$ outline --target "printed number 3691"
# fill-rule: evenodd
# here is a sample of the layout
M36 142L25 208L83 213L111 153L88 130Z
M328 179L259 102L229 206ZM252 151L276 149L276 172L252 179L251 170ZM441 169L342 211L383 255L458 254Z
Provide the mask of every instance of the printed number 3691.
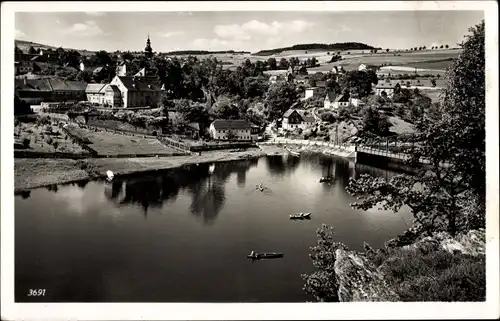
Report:
M29 289L28 296L44 296L46 291L45 289Z

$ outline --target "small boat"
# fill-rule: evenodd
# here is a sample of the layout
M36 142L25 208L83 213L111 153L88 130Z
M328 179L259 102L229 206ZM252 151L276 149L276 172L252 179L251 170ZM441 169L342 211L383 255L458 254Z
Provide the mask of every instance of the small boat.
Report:
M114 177L114 175L112 171L108 170L106 173L108 181L112 181Z
M311 215L311 213L309 212L307 213L299 213L290 215L290 219L309 219Z
M334 179L331 177L321 177L319 181L321 183L326 182L330 182Z
M278 258L282 258L284 254L282 253L271 252L258 254L253 251L248 255L247 254L247 258L254 259L269 259Z

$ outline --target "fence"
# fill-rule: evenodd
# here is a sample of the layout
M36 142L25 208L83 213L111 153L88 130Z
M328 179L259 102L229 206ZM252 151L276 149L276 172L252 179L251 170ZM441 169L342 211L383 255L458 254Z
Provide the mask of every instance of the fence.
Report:
M174 140L164 136L160 136L156 137L159 141L167 146L173 147L181 150L185 153L190 153L191 150L189 145L188 147L188 145Z
M245 148L254 147L258 146L255 143L251 142L236 142L232 143L219 143L215 144L211 143L202 145L195 146L191 146L189 150L196 152L201 151L220 150L224 149L241 148Z
M263 145L270 144L270 145L279 144L288 144L292 145L313 146L322 147L334 149L342 149L348 152L355 152L355 146L353 145L341 144L337 144L330 142L312 141L308 140L304 140L286 139L278 138L271 141L259 143Z

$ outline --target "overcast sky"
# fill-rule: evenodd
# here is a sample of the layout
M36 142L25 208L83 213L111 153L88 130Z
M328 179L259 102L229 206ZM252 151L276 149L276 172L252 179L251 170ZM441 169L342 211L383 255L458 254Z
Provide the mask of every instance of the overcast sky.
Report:
M255 51L306 43L362 42L376 47L389 48L407 48L417 46L431 46L437 44L447 44L454 46L463 40L463 36L468 33L468 28L478 23L484 16L482 11L421 11L359 12L218 12L45 12L18 12L15 16L15 25L16 39L28 40L48 45L79 49L116 51L114 50L143 50L148 33L151 38L153 50L160 52L191 49L214 50L236 50Z

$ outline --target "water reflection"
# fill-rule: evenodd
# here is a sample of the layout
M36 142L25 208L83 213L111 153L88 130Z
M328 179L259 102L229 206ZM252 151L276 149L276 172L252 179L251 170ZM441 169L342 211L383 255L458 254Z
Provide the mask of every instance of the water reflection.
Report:
M29 191L22 191L16 194L17 195L21 196L23 200L24 199L28 199L30 197L31 193L31 191L27 190Z
M258 159L211 164L200 164L164 171L158 174L120 180L116 180L111 183L107 182L104 191L106 198L114 203L118 207L126 205L137 205L141 207L146 219L149 208L161 208L165 202L175 201L182 189L188 191L192 198L190 210L193 215L202 217L204 223L211 224L223 207L225 202L225 185L232 174L236 174L238 187L244 187L246 182L246 174L251 167L257 166Z
M55 286L42 299L51 302L290 302L303 302L310 299L304 296L301 274L313 268L309 257L310 247L317 243L316 230L322 223L335 227L335 240L344 243L350 248L362 251L364 241L376 248L408 227L403 219L389 212L379 211L365 212L352 209L349 205L354 199L344 192L350 178L366 172L385 176L387 172L352 163L344 159L315 155L303 155L299 157L274 157L213 164L203 164L133 176L117 176L113 182L92 181L38 189L16 196L15 270L16 301L33 300L24 296L26 288L51 284ZM253 265L244 257L253 249L286 253L283 259ZM287 215L299 211L312 211L312 220L291 223ZM320 184L319 179L327 174L333 176L332 185ZM202 224L210 225L216 223L215 228L203 228Z
M300 162L301 157L296 157L286 154L282 156L270 156L266 158L267 166L271 176L280 177L284 177L285 175L289 175L293 173L297 169Z

